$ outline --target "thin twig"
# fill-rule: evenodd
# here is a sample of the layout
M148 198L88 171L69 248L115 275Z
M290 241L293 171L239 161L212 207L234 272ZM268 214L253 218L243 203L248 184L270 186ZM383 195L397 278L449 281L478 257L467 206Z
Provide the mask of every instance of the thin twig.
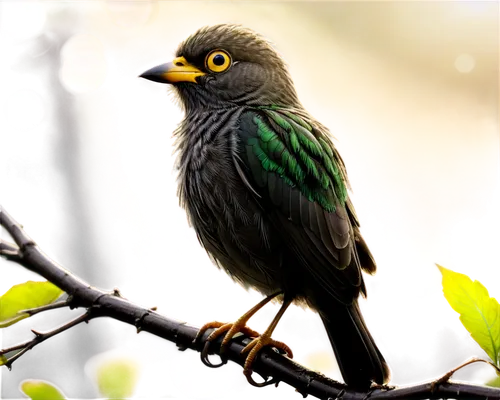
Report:
M17 353L13 356L9 358L6 359L8 360L4 362L4 364L10 371L12 368L12 364L29 350L37 344L35 341L32 341L29 345L32 347L26 347Z
M0 254L4 254L2 253L6 251L8 252L17 253L19 250L17 246L12 243L4 241L5 240L0 239Z
M8 347L0 348L0 354L6 354L12 351L22 349L21 351L8 358L4 361L5 364L9 363L13 361L31 349L31 347L35 345L38 341L38 339L32 338L30 339L23 341L25 342L18 343Z
M4 347L0 347L0 354L6 354L11 352L12 351L22 349L28 346L32 343L35 342L35 339L31 338L32 339L24 340L26 341L20 343L14 344L11 346Z
M66 300L55 302L47 305L29 309L22 310L18 311L17 315L18 314L27 314L30 316L32 316L41 312L67 307L69 307L72 301L72 297L68 297Z
M47 331L40 331L37 329L31 327L30 332L35 336L25 341L6 347L0 347L0 355L9 353L12 351L22 349L21 351L8 358L4 363L6 364L10 363L28 351L42 339L53 335L66 329L74 325L78 322L84 319L88 316L89 312L86 311L81 314L70 320Z
M448 382L452 375L459 370L469 365L474 363L481 362L485 363L491 366L495 369L497 374L500 374L500 368L496 365L490 361L483 359L474 357L464 362L458 366L452 369L445 374L441 377L435 380L432 384L432 390L435 390L436 387L444 383L444 382Z
M2 240L0 238L0 256L2 256L8 260L12 261L17 262L21 259L20 258L19 248L13 244Z
M39 330L35 328L31 328L30 330L36 335L41 337L45 337L54 335L59 332L63 331L63 330L72 326L88 317L89 313L87 310L79 315L62 324L57 326L54 328L50 329L47 331L39 331Z

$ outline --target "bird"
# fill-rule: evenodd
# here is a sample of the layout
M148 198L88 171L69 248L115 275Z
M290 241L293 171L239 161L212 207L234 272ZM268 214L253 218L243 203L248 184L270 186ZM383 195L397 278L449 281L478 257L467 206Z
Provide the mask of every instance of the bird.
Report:
M208 323L199 332L214 328L207 341L223 336L221 352L237 332L249 332L254 339L241 351L247 354L244 372L251 383L252 364L262 347L272 345L293 358L292 349L270 337L289 304L293 303L311 308L319 314L326 330L346 386L359 390L368 390L372 384L383 385L390 380L390 369L368 330L358 304L358 296L367 296L362 271L372 275L376 269L375 261L360 232L360 224L349 195L350 187L344 163L327 128L311 116L300 102L286 63L267 39L249 28L233 24L219 24L200 28L180 44L172 61L147 70L139 77L171 85L185 116L175 131L177 158L179 200L201 244L215 264L245 288L253 288L266 297L234 323ZM263 335L246 327L247 320L272 299L283 302L279 311Z

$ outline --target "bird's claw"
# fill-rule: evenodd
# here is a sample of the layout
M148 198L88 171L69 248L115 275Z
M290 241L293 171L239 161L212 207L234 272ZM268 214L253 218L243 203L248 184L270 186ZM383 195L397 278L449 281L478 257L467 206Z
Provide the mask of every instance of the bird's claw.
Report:
M295 355L291 347L284 342L266 334L262 335L250 326L237 321L228 323L216 321L211 321L204 324L196 336L195 343L199 341L205 332L209 329L217 328L207 337L201 353L201 360L204 365L211 368L218 368L226 364L228 360L224 355L228 345L232 338L238 333L242 333L254 339L244 347L240 354L247 354L243 370L243 374L250 385L258 387L264 386L267 381L261 378L259 382L256 380L251 367L259 351L266 346L271 346L287 354L289 358L294 358ZM218 364L213 364L208 358L211 343L225 332L225 335L220 347L219 355L221 358L222 362Z
M255 337L260 335L259 333L238 322L234 323L223 323L216 321L205 324L201 327L194 341L195 343L201 340L202 336L207 330L216 328L208 337L201 352L201 360L206 367L217 368L227 363L227 359L225 356L226 349L231 339L238 333L242 333L250 337ZM219 354L221 362L217 364L213 364L209 359L209 354L210 344L218 338L225 333L223 340L220 347Z
M201 360L203 364L211 368L218 368L226 364L228 359L221 354L219 356L221 360L221 362L217 364L213 364L209 359L209 350L211 342L207 340L204 345L203 349L201 353Z
M272 346L277 349L281 353L293 359L292 350L285 343L273 340L271 335L276 325L286 309L291 304L290 300L285 301L269 327L262 335L246 326L247 321L261 308L282 292L278 292L267 297L255 306L233 323L210 322L204 325L199 331L194 340L195 344L200 341L207 329L215 329L207 338L201 352L201 360L207 367L217 368L227 363L227 358L225 354L227 347L236 334L242 333L249 337L254 338L242 349L241 354L246 354L244 365L244 374L251 385L261 387L280 383L277 379L273 378L269 379L263 376L265 382L257 383L252 377L252 365L259 351L266 346ZM210 344L224 334L221 344L219 352L222 362L218 364L213 364L208 359Z
M203 348L201 352L201 360L203 364L211 368L217 368L225 364L227 361L221 357L221 363L213 364L209 359L209 350L211 341L209 339L212 335L211 333L204 344ZM212 329L217 328L214 332L219 328L225 324L217 321L213 321L205 324L201 327L193 341L195 344L201 341L204 334L208 329Z
M273 378L260 383L257 383L252 377L252 365L258 353L266 346L271 346L279 350L283 354L290 358L293 358L293 353L290 347L284 343L273 339L265 334L255 338L248 344L244 348L241 353L243 354L248 353L248 354L245 360L243 373L246 377L248 382L253 386L262 387L278 383L277 379Z

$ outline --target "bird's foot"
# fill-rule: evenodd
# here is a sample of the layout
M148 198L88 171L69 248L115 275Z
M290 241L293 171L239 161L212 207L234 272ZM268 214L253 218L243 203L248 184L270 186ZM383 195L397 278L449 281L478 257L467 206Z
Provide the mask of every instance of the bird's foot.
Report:
M272 345L291 358L293 357L291 349L285 344L271 339L271 335L284 312L291 303L291 299L287 299L281 307L278 313L274 318L270 325L262 335L246 326L246 324L251 317L266 304L283 292L279 291L268 296L240 317L236 322L232 323L211 322L202 326L193 342L196 343L202 338L207 329L212 329L216 328L206 339L201 355L202 362L209 367L216 368L228 363L225 354L226 349L230 341L238 332L254 338L242 351L242 354L249 353L245 359L244 368L244 373L248 380L252 385L260 387L269 385L275 383L277 384L277 380L273 379L260 383L256 383L252 378L252 364L259 351L265 346ZM222 361L220 364L212 364L208 359L209 348L211 343L224 334L219 353Z
M242 314L234 323L228 323L213 321L205 323L200 329L194 340L194 343L198 343L208 329L217 328L208 337L204 347L201 353L201 360L207 367L218 368L227 363L227 359L223 358L223 355L229 341L239 332L246 334L251 337L259 336L259 334L256 330L247 325L271 300L280 293L275 293L259 301ZM208 352L210 345L210 343L220 336L223 332L227 332L221 345L220 354L222 361L220 364L213 364L208 359Z
M242 333L250 337L258 337L260 334L246 326L246 320L239 319L234 323L224 323L216 321L207 323L201 327L195 339L195 342L199 341L203 335L207 330L216 328L207 338L203 349L201 353L201 360L205 365L213 368L217 368L227 363L227 359L225 357L225 353L230 340L238 333ZM222 361L218 364L214 364L209 360L208 356L210 344L225 333L225 336L221 344L219 354Z
M273 378L260 383L257 383L252 377L252 366L258 353L266 346L272 346L279 350L283 354L290 358L293 358L293 353L289 346L282 342L274 340L266 333L255 338L242 350L242 354L248 353L248 354L245 360L243 372L249 383L253 385L261 388L278 382Z

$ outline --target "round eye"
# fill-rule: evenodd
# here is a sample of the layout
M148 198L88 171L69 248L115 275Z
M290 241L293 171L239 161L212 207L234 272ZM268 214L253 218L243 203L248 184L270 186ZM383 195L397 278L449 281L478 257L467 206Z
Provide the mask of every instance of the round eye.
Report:
M207 55L205 62L207 69L213 72L217 72L217 73L226 71L230 67L232 63L232 59L228 53L222 50L214 50Z

